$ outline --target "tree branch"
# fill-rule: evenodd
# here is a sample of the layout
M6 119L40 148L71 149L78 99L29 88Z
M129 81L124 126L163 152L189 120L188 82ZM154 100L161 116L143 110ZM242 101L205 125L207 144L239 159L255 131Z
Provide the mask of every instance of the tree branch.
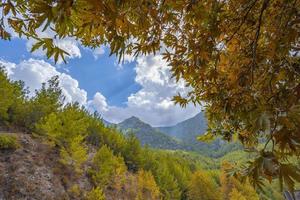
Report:
M260 34L262 23L262 18L265 11L267 7L270 0L264 0L262 7L260 11L259 19L258 20L258 24L256 30L255 38L253 42L252 49L252 60L251 71L252 81L251 81L253 84L254 76L254 68L256 65L257 64L256 59L257 46L258 44Z
M250 6L248 10L247 9L246 13L243 18L242 21L238 27L234 32L226 41L226 43L227 43L233 39L233 38L238 32L241 28L242 26L245 22L250 12L255 5L257 1L258 0L255 0Z

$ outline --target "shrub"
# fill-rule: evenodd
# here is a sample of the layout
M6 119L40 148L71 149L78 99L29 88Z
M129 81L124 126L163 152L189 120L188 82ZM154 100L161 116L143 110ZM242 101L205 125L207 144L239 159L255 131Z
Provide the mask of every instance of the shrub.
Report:
M73 198L80 197L81 193L81 190L78 184L73 185L69 190L70 195L71 194Z
M0 134L0 149L17 149L19 146L19 144L15 136L11 135L4 134Z
M102 189L99 187L97 187L93 189L87 194L86 200L105 200L105 195L103 193Z

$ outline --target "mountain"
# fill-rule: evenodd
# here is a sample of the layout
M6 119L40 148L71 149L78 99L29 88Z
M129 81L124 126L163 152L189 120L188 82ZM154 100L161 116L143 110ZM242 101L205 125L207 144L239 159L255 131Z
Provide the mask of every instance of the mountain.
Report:
M128 132L132 132L140 141L142 145L149 145L150 147L164 149L187 149L181 143L175 139L163 133L157 129L142 121L138 118L133 116L129 118L118 124L117 125L122 131L123 133L127 134Z
M197 136L198 136L205 133L207 128L207 121L205 117L203 112L198 113L198 114L191 118L183 121L173 126L165 127L157 127L157 129L166 134L182 142L183 144L188 145L193 149L193 151L201 152L205 151L212 150L216 151L220 146L219 145L219 141L216 141L210 144L205 143L197 141Z
M201 134L205 133L205 132L207 128L207 121L203 113L203 112L198 113L198 114L191 118L181 122L173 126L165 127L157 127L157 129L166 134L172 137L188 142L196 141L196 137Z
M192 151L200 153L207 156L214 157L220 157L231 151L237 150L241 148L239 144L233 143L228 143L220 139L217 139L211 143L207 143L201 142L197 140L197 135L204 134L207 128L207 121L202 111L192 118L185 120L173 126L163 127L154 127L142 121L138 118L133 116L116 125L124 133L132 132L140 141L142 145L147 145L153 148Z
M101 119L104 124L104 125L109 126L114 125L114 124L102 118L103 119Z
M234 143L229 143L224 141L220 139L217 139L211 143L207 143L201 142L197 140L197 136L205 133L207 128L207 120L203 112L200 112L192 118L185 120L173 126L165 127L157 127L157 129L166 134L180 141L183 145L188 146L194 151L202 153L208 156L215 157L220 157L224 155L229 152L240 149L241 145Z

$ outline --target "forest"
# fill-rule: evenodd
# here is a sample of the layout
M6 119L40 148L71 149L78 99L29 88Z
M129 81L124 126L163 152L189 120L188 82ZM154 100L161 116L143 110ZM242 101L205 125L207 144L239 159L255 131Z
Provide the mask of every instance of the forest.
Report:
M124 134L115 127L105 125L98 113L91 114L84 108L75 103L66 105L56 76L42 86L33 97L29 97L24 83L9 80L3 67L0 72L0 87L1 99L0 126L3 130L19 132L23 132L40 139L58 152L60 167L65 170L75 179L85 176L91 184L89 190L83 189L68 177L64 178L68 193L71 199L79 199L98 200L105 199L106 194L110 195L116 193L126 196L130 199L142 200L147 199L184 200L182 199L199 200L211 200L226 199L230 200L253 199L283 199L278 183L270 184L266 181L263 188L255 188L246 180L240 180L230 175L230 169L247 161L252 156L241 150L233 151L220 158L209 158L198 153L178 150L166 150L150 148L146 146L142 147L138 139L132 134ZM17 137L5 134L0 134L0 151L19 149Z

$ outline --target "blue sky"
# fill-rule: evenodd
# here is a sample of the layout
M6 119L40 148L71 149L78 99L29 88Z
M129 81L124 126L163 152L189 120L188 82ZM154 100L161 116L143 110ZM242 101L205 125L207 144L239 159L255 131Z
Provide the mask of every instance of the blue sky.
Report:
M109 104L117 106L124 106L128 96L132 93L134 93L141 89L141 86L134 81L136 74L134 70L134 63L124 64L121 69L117 65L115 56L109 56L109 50L106 51L96 60L90 49L80 47L81 54L80 58L76 57L68 60L67 64L63 63L56 65L52 60L47 61L58 68L56 69L61 72L66 72L79 81L81 89L87 90L88 98L92 98L95 93L99 91L105 96ZM8 41L0 40L0 45L3 50L0 55L2 59L11 62L18 63L29 58L34 57L31 53L27 51L25 40L15 38L14 40ZM44 56L43 59L47 59Z
M7 69L9 77L14 80L23 80L33 93L34 89L39 89L41 83L46 81L54 75L60 75L61 86L66 97L67 101L76 101L85 106L92 111L98 111L106 120L117 123L133 115L154 126L164 126L171 125L191 117L198 113L200 109L190 105L185 109L173 104L171 98L179 92L184 93L188 90L184 85L183 81L177 83L170 78L169 67L160 55L152 55L134 58L128 54L123 64L118 64L115 56L109 56L109 51L108 47L100 47L95 50L89 49L81 46L78 42L71 38L57 41L59 46L70 53L66 64L62 62L55 64L52 59L46 59L43 51L39 50L33 53L29 51L34 41L17 38L16 37L9 41L0 40L0 62Z

